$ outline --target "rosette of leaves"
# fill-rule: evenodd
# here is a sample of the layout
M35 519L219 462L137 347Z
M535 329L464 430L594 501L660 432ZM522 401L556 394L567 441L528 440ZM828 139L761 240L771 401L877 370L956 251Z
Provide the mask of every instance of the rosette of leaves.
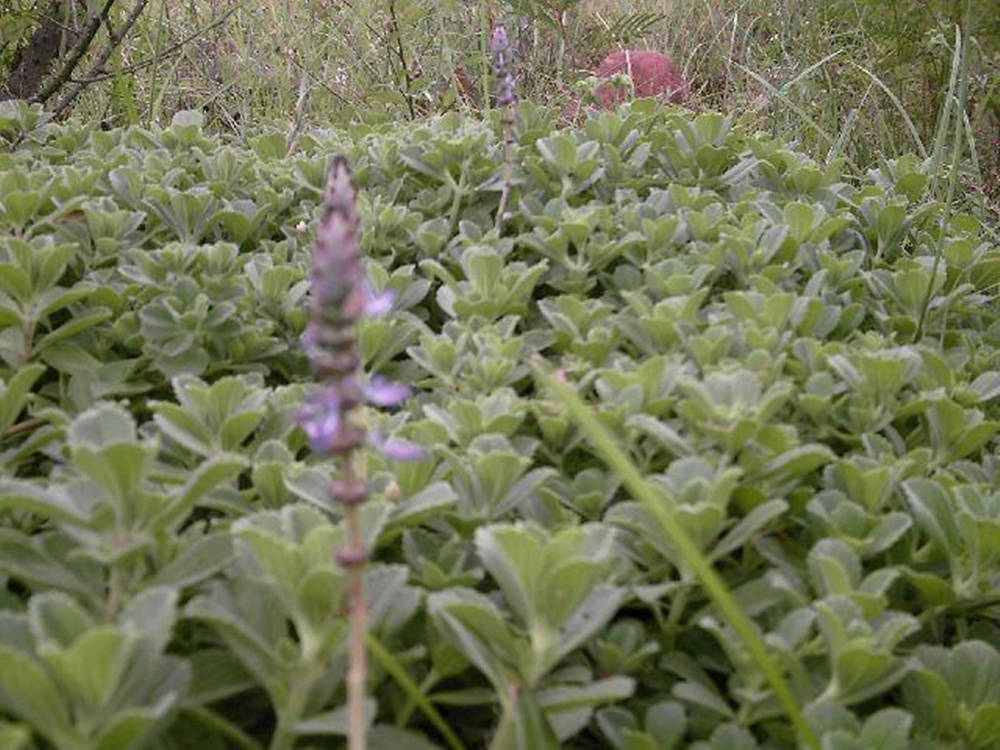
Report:
M253 682L265 690L277 718L271 747L290 748L300 735L347 734L347 713L342 685L346 667L350 573L339 566L331 552L346 544L345 523L332 524L320 510L303 505L286 505L279 511L259 513L243 518L231 527L237 556L225 580L216 581L206 593L187 604L184 616L208 624ZM417 611L420 603L419 591L406 585L406 567L378 565L365 569L370 628L386 638L401 629ZM373 548L389 516L383 504L367 504L360 513L364 547ZM369 699L366 710L367 722L373 717L376 703Z
M34 595L24 613L5 611L0 619L4 642L0 645L0 706L23 723L20 743L5 747L28 747L27 736L34 733L56 749L138 747L155 736L171 722L181 705L192 674L186 659L164 653L175 623L178 592L170 587L153 587L132 598L110 622L62 592L52 591ZM10 740L15 728L8 724L0 736Z
M491 747L553 747L582 730L596 706L626 697L633 691L633 679L623 676L597 678L585 668L556 670L560 663L605 626L623 602L624 589L605 583L612 566L617 547L613 530L603 524L590 524L549 533L532 524L517 523L481 527L475 534L476 549L483 566L498 586L506 609L502 609L495 600L469 589L456 588L432 594L428 601L429 612L448 638L491 683L500 702L502 714Z

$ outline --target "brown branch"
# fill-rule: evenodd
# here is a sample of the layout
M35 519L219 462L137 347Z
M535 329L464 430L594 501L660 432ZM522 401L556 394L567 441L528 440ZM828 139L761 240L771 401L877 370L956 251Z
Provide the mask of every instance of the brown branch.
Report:
M26 431L31 431L46 424L46 420L39 417L32 417L22 422L9 426L2 437L10 437Z
M129 16L124 23L121 29L117 31L108 26L109 39L107 45L99 54L93 66L89 70L86 77L90 77L102 70L113 52L120 44L125 36L135 24L149 0L137 0ZM78 82L68 87L66 91L52 108L57 115L65 111L85 89L89 84Z
M413 87L413 82L404 52L401 34L396 13L394 0L390 0L389 9L391 21L391 25L394 33L396 44L396 53L399 59L406 86L405 96L411 120L416 119L416 114L414 104L414 98L412 93Z
M65 84L89 48L101 25L108 23L108 14L115 0L105 0L103 7L89 22L82 32L77 42L74 46L68 58L59 71L42 91L31 98L34 103L45 103Z
M219 18L204 28L192 33L153 56L145 59L114 72L100 72L89 76L90 70L87 77L71 78L69 82L87 85L102 82L121 74L131 74L157 63L161 62L178 52L186 45L221 25L238 10L244 6L245 2L240 2L233 5Z

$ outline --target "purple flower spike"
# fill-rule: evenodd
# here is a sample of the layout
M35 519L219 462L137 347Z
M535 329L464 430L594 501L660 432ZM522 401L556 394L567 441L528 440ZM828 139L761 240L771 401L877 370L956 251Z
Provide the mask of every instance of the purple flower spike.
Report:
M353 290L364 281L364 273L358 249L358 220L356 210L356 194L346 160L336 156L331 169L322 206L310 276L312 284L312 310L315 319L320 320L332 310L339 310Z
M497 78L496 102L499 107L509 107L516 103L517 99L513 75L510 69L510 45L506 27L501 23L494 26L491 34L490 47L494 71Z
M490 44L491 52L498 67L506 65L509 48L509 40L506 28L504 24L498 23L492 29Z
M365 400L379 407L398 407L412 392L408 386L379 377L366 381L361 373L356 326L361 317L386 314L395 302L394 291L376 292L366 278L359 248L356 194L346 159L335 157L330 171L322 204L310 276L311 287L310 322L302 338L302 346L323 386L308 397L298 417L315 453L342 455L346 464L344 483L335 486L334 496L349 505L362 501L365 494L351 475L351 453L367 441L364 427L350 419L351 412ZM427 457L426 450L410 441L371 435L369 442L393 460L420 460Z
M365 390L366 399L373 404L384 407L397 406L411 394L411 390L406 384L390 381L376 375Z

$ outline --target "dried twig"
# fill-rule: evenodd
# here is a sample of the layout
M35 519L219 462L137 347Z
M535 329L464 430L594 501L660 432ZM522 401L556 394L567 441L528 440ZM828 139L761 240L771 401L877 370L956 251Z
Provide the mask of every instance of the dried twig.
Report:
M45 103L68 81L75 69L89 49L92 42L102 24L109 25L108 13L116 0L105 0L104 6L91 18L61 69L52 78L47 86L30 100L35 103Z
M411 120L416 118L416 113L413 94L413 80L407 60L404 51L401 34L396 13L394 0L390 0L389 7L391 26L396 44L396 54L398 58L405 81L405 96L410 117Z
M183 49L186 45L222 25L238 10L244 6L245 2L240 2L231 6L224 14L207 26L192 33L154 55L143 60L124 67L120 71L106 72L101 72L83 77L70 77L69 82L87 85L102 82L121 74L131 74L155 64L162 62Z
M135 24L149 0L137 0L131 12L119 30L113 29L108 23L108 41L89 70L85 78L90 77L103 70L105 65L113 52L121 43L125 36ZM78 97L87 87L88 83L78 82L70 85L52 108L56 115L63 113Z

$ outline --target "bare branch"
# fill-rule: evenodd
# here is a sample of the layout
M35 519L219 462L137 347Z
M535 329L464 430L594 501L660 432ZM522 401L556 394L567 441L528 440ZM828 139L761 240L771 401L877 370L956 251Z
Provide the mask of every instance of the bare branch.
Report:
M68 58L59 71L42 91L31 98L31 102L45 103L66 83L81 60L88 50L100 26L108 23L108 14L115 0L106 0L99 12L92 18L84 29Z
M138 0L120 30L113 30L109 25L108 29L109 39L104 49L99 53L95 62L90 68L86 77L92 76L102 70L113 52L120 44L124 37L135 24L149 0ZM69 86L54 106L53 111L58 115L65 111L87 87L87 83L77 82Z
M219 18L207 26L192 33L154 55L114 72L98 71L91 69L85 77L71 78L70 82L86 85L102 82L120 74L131 74L150 66L161 62L180 51L186 45L225 23L236 11L241 9L245 3L240 2L233 5Z

